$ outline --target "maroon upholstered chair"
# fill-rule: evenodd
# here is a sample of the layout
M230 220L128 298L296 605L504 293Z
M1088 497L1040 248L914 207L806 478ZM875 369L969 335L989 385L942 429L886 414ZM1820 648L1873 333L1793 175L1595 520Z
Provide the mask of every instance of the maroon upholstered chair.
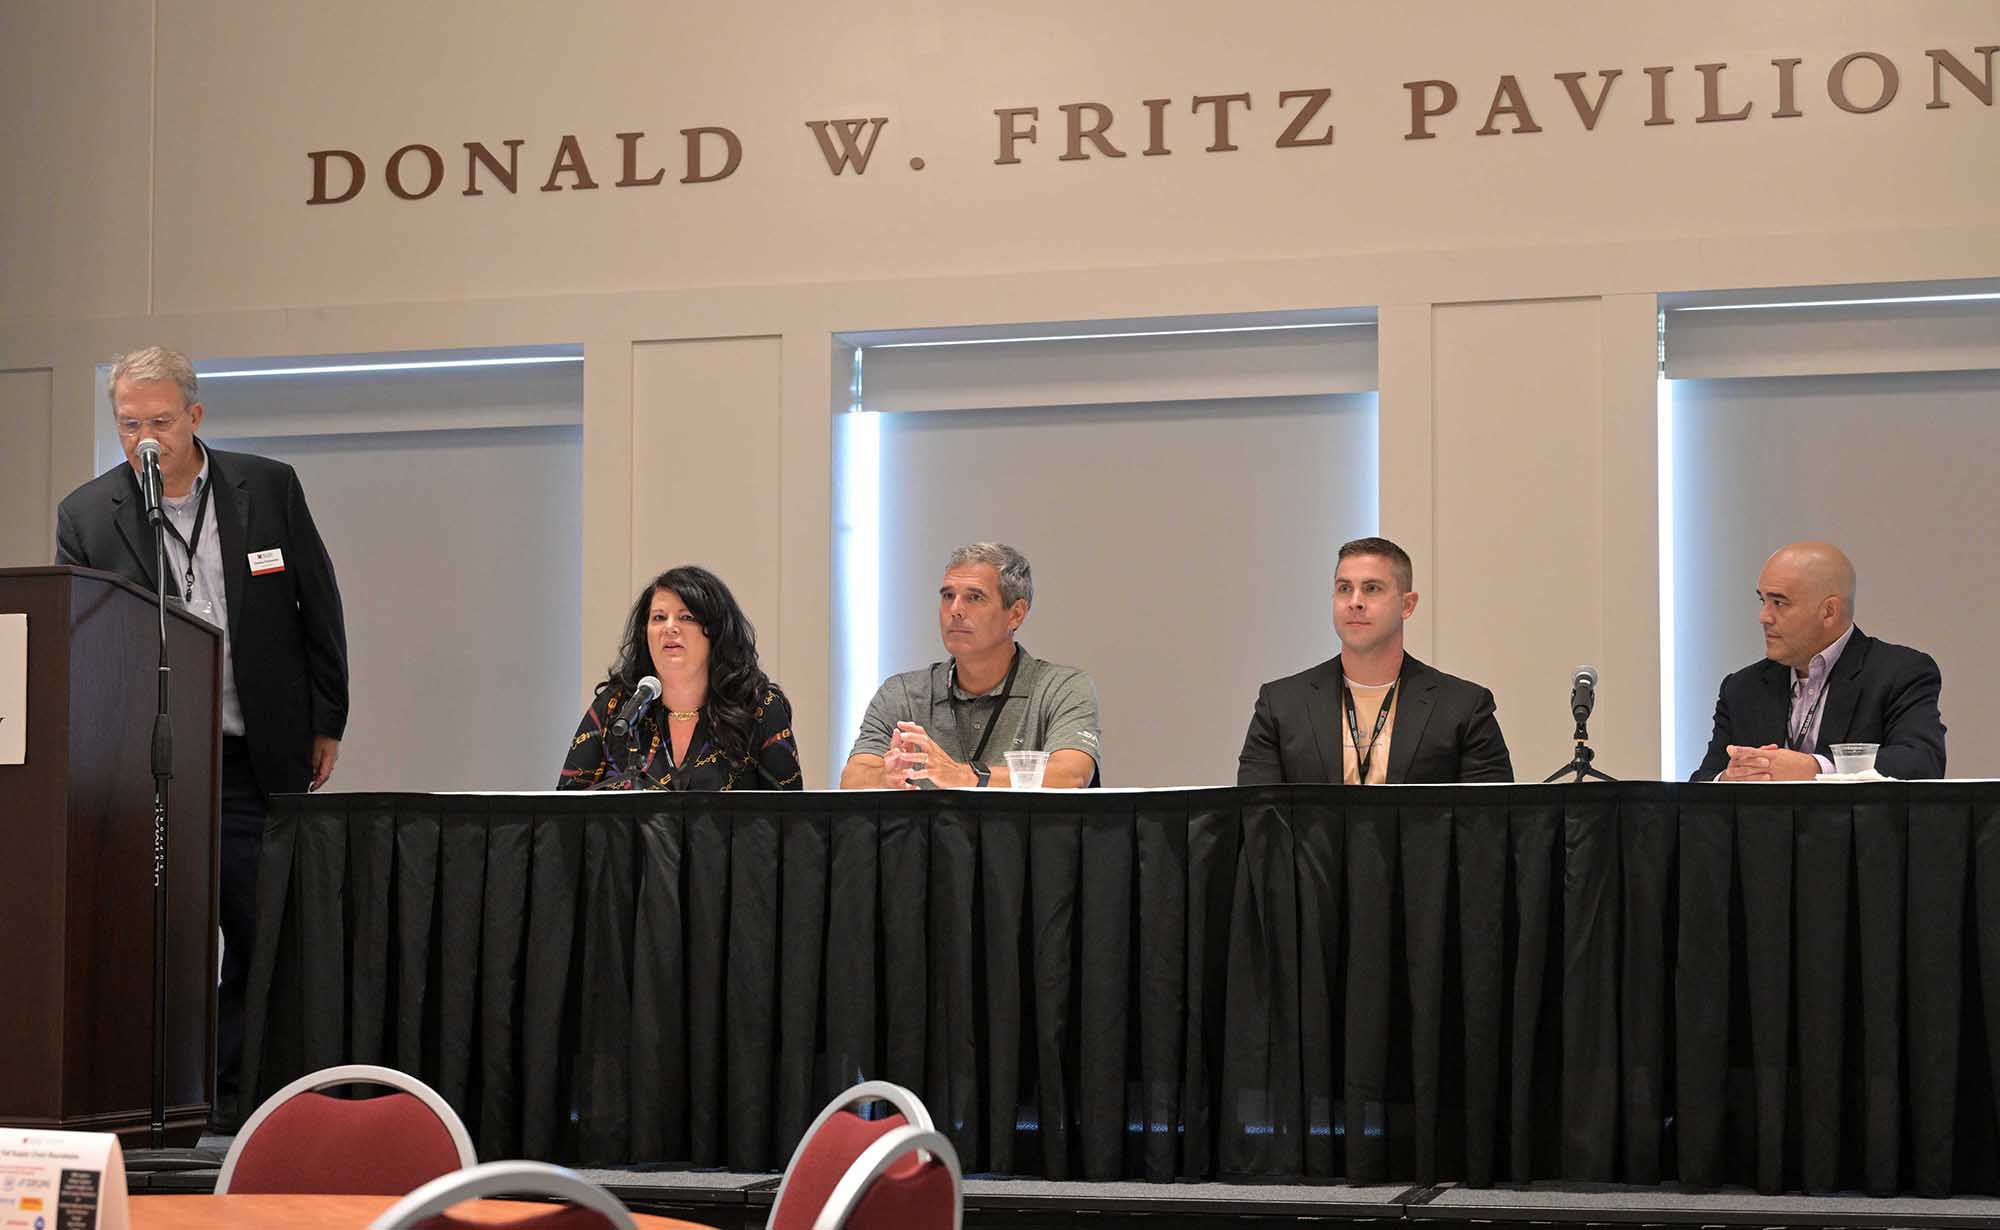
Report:
M869 1081L855 1085L832 1099L806 1131L788 1164L767 1223L767 1230L810 1230L829 1197L857 1159L881 1138L900 1128L914 1128L929 1133L934 1126L920 1099L907 1089L886 1081ZM863 1119L855 1108L874 1102L887 1102L895 1111L878 1119Z
M962 1230L962 1179L955 1149L941 1133L903 1126L879 1138L852 1163L813 1221L812 1230Z
M540 1212L504 1224L506 1230L635 1230L635 1222L624 1204L604 1188L568 1169L535 1161L502 1161L473 1166L438 1178L411 1192L370 1224L369 1230L493 1230L492 1222L465 1222L452 1217L449 1209L466 1201L501 1195L554 1197L568 1202L568 1207Z
M295 1080L263 1102L244 1124L228 1149L215 1189L217 1193L344 1194L401 1195L438 1176L477 1163L476 1153L462 1121L441 1096L418 1079L392 1069L369 1065L346 1065L324 1069ZM319 1090L355 1083L388 1086L397 1092L361 1100L330 1097Z

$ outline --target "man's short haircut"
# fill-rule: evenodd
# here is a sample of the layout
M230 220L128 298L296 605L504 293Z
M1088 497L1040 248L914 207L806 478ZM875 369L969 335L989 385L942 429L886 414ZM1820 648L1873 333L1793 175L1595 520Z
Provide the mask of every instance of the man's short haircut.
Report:
M192 362L182 353L162 346L151 346L117 356L113 362L107 384L107 396L115 413L116 407L115 393L120 379L135 382L170 380L178 385L184 400L184 408L199 402L197 379Z
M1388 559L1401 592L1407 593L1413 590L1413 566L1410 556L1396 543L1381 537L1365 537L1349 541L1341 546L1338 553L1338 561L1355 556L1376 556Z
M953 549L948 560L947 570L969 564L986 564L995 568L999 576L1002 605L1010 608L1018 600L1025 600L1031 608L1033 599L1033 581L1029 562L1021 552L1011 546L991 541L973 543Z

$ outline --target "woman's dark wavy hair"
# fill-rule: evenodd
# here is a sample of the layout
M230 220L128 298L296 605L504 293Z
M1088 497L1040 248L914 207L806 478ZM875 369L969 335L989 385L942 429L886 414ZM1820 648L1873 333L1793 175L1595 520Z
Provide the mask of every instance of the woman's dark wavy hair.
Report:
M646 636L651 603L656 592L664 588L679 596L710 639L707 707L710 723L727 756L735 760L754 759L756 751L751 745L756 711L772 682L759 666L754 629L724 582L700 566L683 565L661 573L641 592L630 613L619 654L597 692L616 687L628 696L643 677L654 673Z

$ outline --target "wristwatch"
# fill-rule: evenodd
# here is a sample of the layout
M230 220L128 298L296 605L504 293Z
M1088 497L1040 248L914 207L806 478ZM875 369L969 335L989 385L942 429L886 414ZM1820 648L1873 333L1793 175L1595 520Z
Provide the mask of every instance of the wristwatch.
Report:
M983 762L977 761L969 761L968 766L974 773L976 778L975 787L984 788L990 786L991 768Z

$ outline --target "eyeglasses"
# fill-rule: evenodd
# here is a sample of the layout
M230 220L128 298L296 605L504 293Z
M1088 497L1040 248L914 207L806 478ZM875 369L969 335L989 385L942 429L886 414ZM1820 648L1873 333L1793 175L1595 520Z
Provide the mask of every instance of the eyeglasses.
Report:
M181 421L183 416L175 415L141 420L122 418L115 419L116 431L122 436L128 438L140 435L143 429L147 435L156 436L164 434L172 429Z

